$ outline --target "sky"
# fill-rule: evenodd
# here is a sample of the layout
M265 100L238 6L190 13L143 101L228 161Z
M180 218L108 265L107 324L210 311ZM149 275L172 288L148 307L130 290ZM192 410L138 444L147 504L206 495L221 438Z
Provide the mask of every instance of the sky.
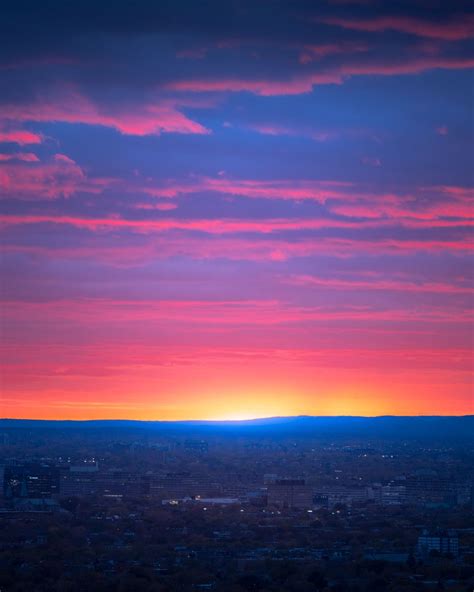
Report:
M88 0L18 0L2 7L0 70L1 387L0 416L29 418L234 419L282 415L474 414L472 374L473 366L473 50L474 20L469 1L301 0L116 1L99 3Z

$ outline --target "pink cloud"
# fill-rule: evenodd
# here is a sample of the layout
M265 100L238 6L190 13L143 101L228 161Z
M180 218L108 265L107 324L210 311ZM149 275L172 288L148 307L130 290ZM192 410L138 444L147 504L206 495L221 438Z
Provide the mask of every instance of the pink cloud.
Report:
M129 180L113 179L91 180L87 182L90 189L94 188L97 193L101 187L113 185L121 190L132 193L137 192L160 198L173 198L183 195L201 192L215 192L225 195L264 199L313 200L323 203L329 199L354 199L350 191L352 183L332 181L298 180L280 180L230 179L221 174L217 177L205 177L193 176L179 181L172 179L161 181L139 178ZM51 164L25 170L25 177L21 179L20 168L13 168L12 162L12 168L2 167L3 175L2 186L5 191L15 191L15 179L18 189L25 189L29 178L36 176L35 191L40 188L41 169L43 169L44 184L49 184L48 174L53 172ZM77 187L82 189L86 184L85 176L78 165L63 155L55 155L54 162L58 173L67 171L75 173L76 178L82 175L84 183ZM48 194L48 188L44 186L43 194ZM73 192L72 187L68 194Z
M474 251L474 245L470 235L465 233L454 240L416 240L388 238L369 239L365 238L351 239L318 236L310 239L278 238L265 237L259 241L257 237L243 238L221 233L219 235L206 233L201 236L189 235L176 231L163 236L149 236L144 244L137 246L129 246L126 241L122 245L116 246L102 245L86 237L79 245L69 248L25 246L21 245L3 245L3 252L20 252L42 257L63 260L80 259L93 259L118 267L141 265L145 262L179 256L200 260L225 259L239 261L285 261L293 258L310 257L322 255L345 259L368 254L378 255L382 253L403 256L411 255L416 252L425 253L438 253L449 252L465 254ZM101 226L92 226L85 226L91 231L100 230ZM6 216L0 221L3 225Z
M341 198L341 189L351 188L351 183L331 181L297 180L275 180L269 181L253 179L229 179L220 174L218 178L208 177L194 177L180 182L176 182L172 180L160 185L153 184L140 186L142 191L151 195L166 197L175 197L181 194L211 191L231 195L248 197L252 198L307 199L323 202L330 198Z
M33 153L16 153L8 154L0 153L0 161L20 160L26 162L39 162L37 155Z
M396 348L376 349L364 347L348 349L341 347L313 349L309 348L259 347L206 346L186 345L174 346L149 343L127 344L101 342L89 343L86 347L64 344L22 344L22 348L4 347L0 349L5 366L4 370L11 376L68 376L80 375L95 376L114 375L131 370L153 370L157 368L190 367L196 365L211 367L227 365L230 361L239 364L265 361L298 366L346 368L402 368L416 371L422 368L433 368L451 370L469 370L473 353L467 349L445 347L431 348Z
M335 278L322 278L306 275L300 275L283 279L284 283L289 283L299 286L313 286L330 289L341 290L360 290L397 291L404 292L450 294L474 294L474 288L465 286L435 282L427 282L419 283L404 281L385 280L381 279L365 280L347 280Z
M0 216L0 226L46 223L68 225L87 229L91 231L122 228L141 233L156 233L172 231L197 231L213 235L219 235L245 233L268 234L283 231L314 230L329 228L340 229L345 229L349 228L358 229L365 227L377 227L379 224L370 221L365 223L343 221L327 219L277 219L255 220L223 219L197 219L193 220L173 219L147 220L128 220L115 217L98 219L94 218L90 219L86 218L59 216L31 215L33 216Z
M210 191L227 195L259 199L313 200L325 204L333 212L340 215L373 218L387 217L398 220L402 224L414 226L417 220L433 220L441 216L472 219L472 209L473 189L458 187L423 187L415 190L414 194L405 195L372 193L351 183L331 181L320 181L304 179L294 180L279 179L270 181L251 179L231 179L219 174L218 178L204 177L195 177L179 182L172 180L159 184L141 182L128 190L140 191L153 196L173 198L182 195ZM423 200L422 207L417 204L416 196L430 193L438 195L438 199ZM372 166L378 166L378 160L371 160Z
M408 196L365 196L358 195L349 203L331 203L330 210L335 213L343 216L373 219L379 219L383 218L395 220L400 220L403 225L411 227L434 226L444 226L465 224L471 225L473 217L473 211L472 206L474 198L473 189L465 187L422 187L417 192L423 201L417 202L416 195ZM457 218L457 221L442 220L438 218Z
M9 143L15 143L20 145L37 144L42 143L42 137L38 134L29 131L18 129L9 129L0 127L0 142Z
M168 202L163 202L161 203L152 204L148 203L138 203L133 207L140 210L151 210L168 211L177 209L178 205L176 203Z
M353 64L342 66L339 71L342 76L363 75L378 75L385 76L411 74L416 74L433 69L468 69L474 67L474 59L468 58L446 58L434 56L429 56L416 59L409 62L387 63L365 63Z
M345 229L350 228L375 227L379 224L372 222L363 223L324 219L271 219L259 220L225 219L190 219L129 220L115 217L107 218L85 218L66 216L27 215L23 216L0 216L0 226L47 223L70 225L91 230L126 228L140 232L164 232L172 230L201 231L210 234L230 234L247 232L266 234L280 231L303 230L313 230L327 228L338 228Z
M334 322L343 321L432 322L464 322L473 315L469 311L457 310L453 311L437 307L426 306L421 309L392 309L382 310L369 306L350 306L334 308L325 306L313 307L296 306L276 300L234 300L230 301L208 300L133 300L86 299L82 300L59 300L43 302L2 301L3 314L9 319L25 319L41 321L47 317L49 323L64 320L83 323L100 321L102 324L119 322L124 323L141 321L152 322L180 322L211 325L278 325L284 323L296 323L312 321Z
M109 127L117 130L123 134L140 136L165 132L169 132L189 134L206 134L210 132L200 124L191 120L178 110L176 102L164 100L153 103L116 108L111 107L107 108L100 107L72 87L64 87L48 98L39 98L34 102L26 104L13 103L2 105L2 118L18 121L58 121L70 123L76 123Z
M319 18L318 22L339 26L348 29L372 32L382 32L388 30L393 30L401 32L413 34L418 36L444 40L447 41L454 41L468 39L473 36L474 24L474 18L469 13L458 17L454 20L437 23L426 19L398 16L379 17L370 19L352 19L333 17L328 17L323 19Z
M386 76L415 74L434 69L465 69L474 67L474 59L466 58L445 57L434 55L426 56L405 61L386 62L376 61L371 61L348 63L333 67L332 70L297 74L285 80L275 80L265 79L261 80L229 78L225 79L196 79L180 80L168 83L165 87L173 91L210 92L239 92L246 91L262 96L297 95L311 92L314 86L330 84L342 84L345 78L358 75L371 75Z
M289 127L276 124L251 124L246 126L248 128L259 133L266 135L280 136L281 135L292 136L307 137L319 142L323 142L336 137L340 134L334 131L324 130L319 131L315 130Z
M435 186L433 187L429 187L423 188L425 192L437 191L449 197L460 201L465 202L472 206L474 198L474 188L470 187L456 186Z
M10 159L0 166L0 191L6 196L24 199L53 199L61 196L68 197L78 191L93 193L100 193L108 181L101 179L88 179L83 171L73 160L62 154L55 154L52 160L44 163L35 158L27 157L15 162Z
M366 213L367 220L359 221L324 218L254 219L234 219L230 218L218 219L157 219L133 220L121 218L115 216L107 218L84 218L71 216L25 215L20 216L8 215L0 216L0 225L5 226L46 223L68 225L91 230L96 230L124 228L139 232L165 232L175 230L198 231L210 234L222 234L249 233L267 234L284 231L316 230L325 229L349 229L360 230L364 229L401 227L414 228L448 228L452 227L473 226L474 221L456 220L437 220L432 217L418 219L414 216L408 217L407 212L402 213L406 216L399 219L379 219L376 215L370 216L372 209ZM138 204L136 209L155 210L172 210L176 208L176 204L165 204L156 205ZM349 212L362 217L359 210Z
M207 92L234 92L247 91L262 96L285 95L290 95L307 93L312 91L313 85L320 84L342 84L342 77L337 73L322 73L309 76L296 76L285 81L265 80L235 79L202 79L184 80L168 83L167 88L178 91Z
M329 56L348 53L365 52L369 49L368 44L359 42L342 42L338 43L317 45L305 45L304 50L299 57L299 62L302 64L306 64L323 58Z
M166 257L181 254L198 259L208 259L225 258L233 260L255 260L283 261L297 257L307 257L323 254L344 258L355 256L365 252L374 254L387 253L404 255L416 252L472 252L474 248L473 242L469 237L457 240L410 240L388 239L360 240L337 238L324 238L318 237L311 240L292 241L288 240L271 240L262 241L222 238L218 241L191 239L179 239L168 240L161 254Z

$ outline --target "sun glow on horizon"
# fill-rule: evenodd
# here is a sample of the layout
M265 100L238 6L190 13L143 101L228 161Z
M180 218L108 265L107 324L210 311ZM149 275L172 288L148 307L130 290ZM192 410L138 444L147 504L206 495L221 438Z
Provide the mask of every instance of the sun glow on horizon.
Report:
M248 413L229 413L227 414L206 418L207 421L212 421L233 422L246 421L262 419L267 419L275 416L271 414L259 415Z

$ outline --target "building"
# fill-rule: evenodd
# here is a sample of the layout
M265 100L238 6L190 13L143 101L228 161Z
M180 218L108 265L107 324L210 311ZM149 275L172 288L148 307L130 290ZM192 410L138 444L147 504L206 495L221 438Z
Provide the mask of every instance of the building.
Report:
M367 488L357 487L353 488L341 486L334 486L330 487L318 487L313 490L313 499L316 506L325 507L331 509L338 505L344 505L350 507L355 503L362 503L367 501L368 497L368 493Z
M202 440L193 440L189 439L184 442L184 449L189 452L208 452L209 447L207 442Z
M430 532L428 530L424 530L422 534L419 536L417 546L417 554L423 556L428 556L434 552L444 555L449 554L456 556L459 554L459 541L457 533L454 530Z
M268 505L284 509L305 509L312 508L313 504L313 493L311 488L306 484L304 479L278 479L268 485Z
M206 497L216 497L224 495L222 486L216 479L204 474L193 474L186 472L170 472L162 475L155 475L151 478L150 485L150 493L151 497L161 500L172 499L181 499L187 497L193 498L197 496ZM227 491L227 495L233 492Z
M65 470L61 470L60 485L60 493L61 497L82 497L96 494L98 489L98 463L84 464L79 465L72 465Z
M150 484L151 478L147 475L141 475L120 470L121 469L112 469L107 471L99 472L97 478L97 491L99 495L107 498L140 497L150 495Z
M151 478L147 475L141 475L137 473L124 471L117 469L106 470L106 471L99 470L98 465L91 464L87 465L70 466L67 470L61 472L60 487L60 497L78 497L97 496L109 498L136 497L149 496Z
M50 499L59 494L60 480L59 468L37 463L29 463L20 465L5 465L3 486L4 496L6 500L27 499Z
M456 484L449 479L440 477L433 471L418 471L416 474L408 476L405 483L406 489L406 499L407 503L426 506L436 504L440 505L445 504L454 505L457 492L456 489Z
M385 506L400 505L406 502L406 487L403 485L389 484L381 487L381 504Z

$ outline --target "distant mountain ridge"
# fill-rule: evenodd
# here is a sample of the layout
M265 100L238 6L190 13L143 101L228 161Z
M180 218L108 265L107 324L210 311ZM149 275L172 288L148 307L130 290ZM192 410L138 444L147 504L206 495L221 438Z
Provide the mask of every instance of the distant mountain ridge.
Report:
M91 432L138 433L150 433L202 435L282 436L321 437L340 436L424 439L470 440L474 441L474 414L464 416L382 416L374 417L352 416L300 416L274 417L235 421L191 420L176 421L130 420L123 419L115 420L60 420L0 419L0 430L39 430Z

